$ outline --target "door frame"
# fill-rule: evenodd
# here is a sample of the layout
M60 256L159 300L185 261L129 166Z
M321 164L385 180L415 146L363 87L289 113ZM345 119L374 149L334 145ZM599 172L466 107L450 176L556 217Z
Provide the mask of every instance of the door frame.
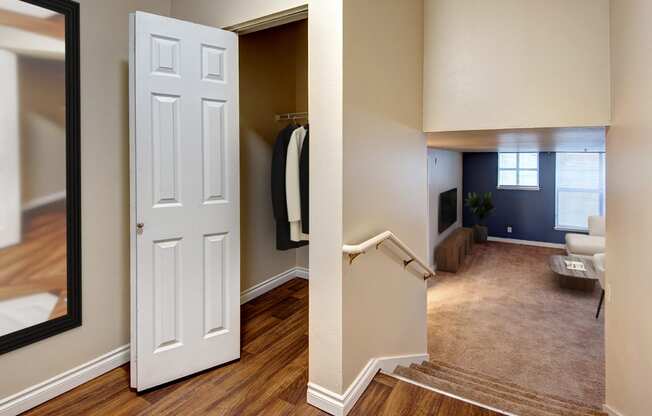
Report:
M136 38L135 34L136 20L135 13L130 13L129 18L129 77L128 82L129 94L129 178L130 184L129 217L130 255L130 339L132 342L130 345L130 388L137 388L137 347L133 342L137 337L137 321L135 312L137 309L137 283L136 279L137 275L137 235L136 231L137 217L136 192L137 175L136 168L136 122L135 118L136 110L136 94L130 93L135 90L135 83L136 73L134 64L136 60Z
M239 35L243 35L279 26L308 18L308 5L306 4L297 7L246 21L228 26L222 27L223 30L232 31Z

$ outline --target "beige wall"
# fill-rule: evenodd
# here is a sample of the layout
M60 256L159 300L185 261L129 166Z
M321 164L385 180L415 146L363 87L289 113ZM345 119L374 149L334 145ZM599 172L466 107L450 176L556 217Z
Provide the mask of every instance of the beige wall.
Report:
M343 31L342 20L343 0L315 1L309 6L309 103L311 112L310 127L311 132L310 153L310 230L311 237L310 248L312 255L310 259L309 312L309 381L337 393L342 391L342 235L342 165L343 137L342 127Z
M18 60L19 70L20 116L21 129L21 200L24 205L34 201L66 192L65 105L65 61L22 57Z
M529 127L566 127L608 125L610 117L609 64L609 0L496 0L490 1L460 0L425 0L425 22L424 131L470 130Z
M137 10L149 11L160 14L169 14L170 0L81 0L81 109L82 197L82 250L83 326L0 356L0 367L3 375L0 379L0 397L4 397L47 379L129 343L129 196L128 109L128 13Z
M307 246L298 250L276 251L276 234L271 201L270 175L272 152L278 131L286 125L274 120L274 114L298 111L307 111L307 20L272 28L239 37L240 71L240 114L241 240L241 287L243 291L293 267L307 264Z
M256 19L305 5L309 2L305 0L188 0L172 0L172 16L181 19L216 27L226 27Z
M425 135L421 133L421 109L423 50L423 2L419 0L397 2L393 0L347 0L344 4L344 154L343 238L345 244L357 244L389 228L423 259L427 260L427 152ZM404 271L401 260L388 245L357 259L353 265L343 264L343 388L347 387L372 357L408 354L426 353L426 292L421 270L416 274Z
M338 394L344 392L370 359L383 356L426 353L426 297L425 284L420 273L404 272L400 258L387 245L357 259L353 266L342 260L342 243L356 244L386 229L393 231L425 259L427 243L427 156L425 135L420 132L423 26L421 1L338 0L311 3L309 11L311 136L318 138L311 142L311 188L320 192L311 192L310 368L309 381Z
M607 280L611 288L611 302L606 304L606 403L624 416L641 416L650 414L652 403L651 387L652 383L652 278L650 271L650 251L652 236L648 231L652 226L651 205L652 149L652 77L649 72L652 65L652 51L649 46L652 35L652 3L648 0L611 0L611 44L614 100L613 105L613 124L607 135Z
M456 229L462 226L463 188L463 154L460 152L430 148L428 151L428 203L429 225L428 233L429 237L428 252L428 256L429 264L434 265L435 263L434 252L438 244L442 241ZM440 234L438 230L439 210L439 195L444 192L454 188L457 188L457 221L446 230Z

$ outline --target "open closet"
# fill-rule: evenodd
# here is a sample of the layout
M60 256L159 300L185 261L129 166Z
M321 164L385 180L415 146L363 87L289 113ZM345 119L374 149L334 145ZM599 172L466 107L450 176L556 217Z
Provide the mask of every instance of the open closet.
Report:
M297 21L239 36L240 112L241 256L241 278L242 292L246 295L248 291L283 273L296 276L292 271L308 268L308 248L305 243L278 244L287 239L279 235L279 231L290 225L276 219L274 211L285 197L276 190L274 205L272 202L272 184L286 181L284 175L279 176L279 166L274 166L277 174L272 178L272 162L276 148L276 162L285 157L286 153L278 154L278 149L284 145L278 142L281 132L306 127L308 123L308 28L307 19ZM307 195L302 194L300 199L306 200Z

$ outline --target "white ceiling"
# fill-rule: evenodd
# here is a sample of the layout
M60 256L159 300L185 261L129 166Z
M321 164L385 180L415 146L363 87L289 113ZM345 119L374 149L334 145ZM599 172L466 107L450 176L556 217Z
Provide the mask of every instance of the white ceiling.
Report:
M428 133L428 146L430 147L468 152L488 152L507 151L526 152L530 151L577 152L590 151L588 152L605 151L606 143L606 127L579 127L575 128L541 128L497 130L463 131Z
M0 0L0 9L2 9L13 12L43 19L48 18L52 16L57 14L57 13L42 7L39 7L23 1L19 0Z
M22 30L0 25L0 49L8 50L20 55L60 60L65 59L65 41Z

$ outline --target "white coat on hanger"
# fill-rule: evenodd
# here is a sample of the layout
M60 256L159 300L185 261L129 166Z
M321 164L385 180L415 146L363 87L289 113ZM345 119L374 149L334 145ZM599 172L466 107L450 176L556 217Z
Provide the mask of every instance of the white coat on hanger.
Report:
M290 239L295 242L302 241L308 241L309 235L302 233L302 220L301 215L299 166L301 149L308 130L301 126L294 130L289 143L286 162L286 191L288 218L290 225Z

